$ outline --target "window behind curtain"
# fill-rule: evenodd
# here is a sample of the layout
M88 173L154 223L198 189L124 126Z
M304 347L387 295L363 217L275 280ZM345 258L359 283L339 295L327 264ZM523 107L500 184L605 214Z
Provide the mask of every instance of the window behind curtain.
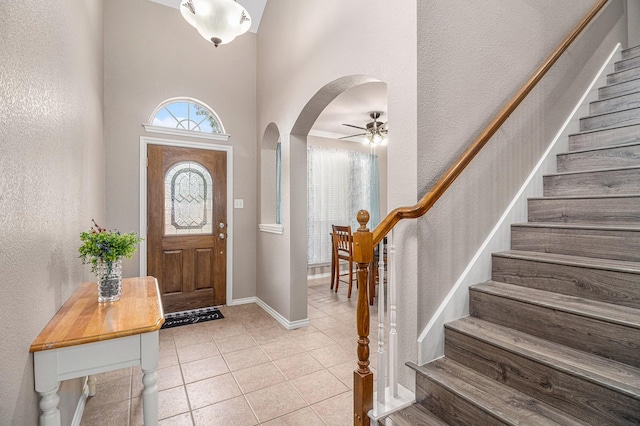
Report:
M377 205L378 196L371 191L378 191L377 178L377 167L375 167L375 156L368 154L344 150L315 147L308 147L308 252L307 261L310 265L314 264L329 263L331 259L331 225L351 225L353 233L359 227L356 218L358 210L366 209L370 212L379 209L378 205L372 206L372 198Z

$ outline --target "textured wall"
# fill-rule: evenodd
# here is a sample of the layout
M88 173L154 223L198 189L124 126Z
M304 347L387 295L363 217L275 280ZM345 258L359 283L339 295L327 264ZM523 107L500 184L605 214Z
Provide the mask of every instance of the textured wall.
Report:
M234 209L234 242L233 299L255 296L255 234L257 219L255 102L256 90L256 35L248 32L229 44L216 48L200 36L196 30L187 23L176 9L148 1L110 0L105 4L106 24L105 41L105 128L107 195L107 219L109 227L116 227L124 231L139 230L139 203L140 135L159 137L159 135L145 132L142 123L147 123L151 114L160 103L168 98L187 96L201 100L215 110L231 138L226 142L234 147L234 197L244 199L244 209ZM138 256L124 264L124 273L129 276L138 274Z
M104 220L104 165L102 116L103 94L103 2L94 0L17 2L1 0L0 5L0 184L0 321L0 360L0 425L36 425L39 413L33 378L33 358L29 353L29 345L84 278L90 278L77 257L80 231L89 228L91 219ZM62 424L69 424L76 406L80 383L76 380L63 383L61 391Z
M366 76L386 83L388 92L389 144L387 148L388 208L416 203L416 168L415 164L416 122L416 5L415 1L392 2L380 0L280 0L267 2L258 37L258 134L262 133L269 123L275 123L283 136L283 235L259 233L258 252L257 295L289 320L298 320L306 317L306 138L290 136L296 123L311 126L316 119L312 116L300 116L306 104L326 85L347 76ZM414 351L416 332L415 309L403 309L415 304L416 261L415 256L415 229L413 224L398 226L398 233L407 237L397 251L399 261L398 276L405 289L399 302L405 313L400 319L407 354Z
M628 37L629 47L637 46L640 45L640 3L636 0L626 0L628 23Z
M420 195L424 194L453 161L458 157L525 81L595 3L591 0L527 0L471 2L464 0L419 2L418 52L419 178ZM423 328L464 269L553 138L617 41L624 42L626 29L618 24L613 34L608 34L622 17L621 1L614 1L585 37L577 41L506 123L447 193L419 223L419 329Z

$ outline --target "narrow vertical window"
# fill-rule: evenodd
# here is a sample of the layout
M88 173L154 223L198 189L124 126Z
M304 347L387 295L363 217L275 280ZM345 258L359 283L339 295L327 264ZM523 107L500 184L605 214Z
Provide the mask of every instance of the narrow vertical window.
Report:
M276 157L275 162L276 160L276 224L281 224L281 144L279 141L276 146Z

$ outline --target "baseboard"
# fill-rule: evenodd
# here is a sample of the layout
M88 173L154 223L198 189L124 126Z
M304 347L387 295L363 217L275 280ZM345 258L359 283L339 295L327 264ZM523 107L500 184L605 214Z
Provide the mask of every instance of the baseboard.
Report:
M566 151L568 147L568 135L576 132L580 117L588 115L588 102L597 96L597 88L613 67L614 56L620 55L620 44L618 44L607 59L550 144L503 214L434 314L418 338L418 364L423 365L444 355L444 324L469 315L469 286L488 280L491 275L491 253L508 250L510 246L511 228L512 223L527 221L527 198L542 195L542 175L555 172L556 167L555 158L556 154Z
M308 275L307 278L309 280L315 280L319 279L328 278L331 276L331 273L329 272L325 273L321 273L312 275Z
M229 306L232 306L245 304L256 303L256 297L246 297L248 298L234 299L230 302L226 304Z
M84 380L83 389L78 402L71 424L71 426L80 426L81 421L89 394L88 377L85 377Z
M271 307L266 303L257 297L247 297L249 298L235 299L226 305L231 306L253 303L255 303L259 306L270 315L284 327L289 330L291 330L307 326L310 324L308 319L301 320L295 321L290 321L285 318L279 313Z
M310 323L308 318L303 320L294 321L290 321L285 318L262 300L258 298L254 301L264 310L269 314L284 327L289 330L291 330L303 327L308 326Z
M377 392L374 392L373 402L374 400L373 409L369 411L368 415L370 419L377 423L381 419L393 413L401 410L411 405L416 402L416 398L414 392L413 392L399 384L398 383L397 396L393 397L390 386L385 388L385 404L380 404L377 400Z

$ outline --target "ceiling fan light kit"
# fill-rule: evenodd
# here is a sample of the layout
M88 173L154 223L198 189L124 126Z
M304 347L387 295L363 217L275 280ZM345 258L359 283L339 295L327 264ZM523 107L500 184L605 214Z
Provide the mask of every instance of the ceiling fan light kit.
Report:
M238 36L243 34L249 30L251 25L251 19L249 13L239 4L233 0L183 0L180 6L180 11L184 19L191 25L207 40L212 42L216 48L221 44L226 44L232 41Z
M343 137L338 139L346 139L359 136L364 136L363 140L363 144L368 145L379 145L386 146L388 141L387 136L388 131L386 122L384 123L377 120L381 117L381 112L373 111L369 115L373 121L366 124L366 127L362 127L349 124L342 124L345 126L356 128L365 131L364 133Z

